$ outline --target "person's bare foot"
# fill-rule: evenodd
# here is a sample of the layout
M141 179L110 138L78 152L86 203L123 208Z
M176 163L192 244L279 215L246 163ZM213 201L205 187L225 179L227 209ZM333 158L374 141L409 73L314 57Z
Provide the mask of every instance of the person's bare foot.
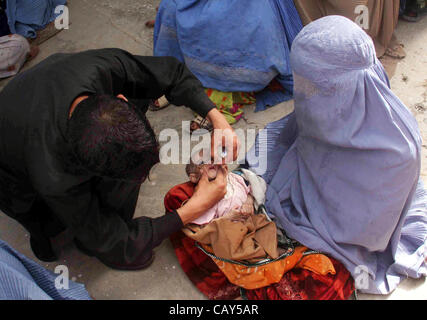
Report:
M146 27L150 28L154 28L155 24L155 20L150 20L152 21L147 21L145 24Z
M32 46L31 45L30 50L28 54L27 61L29 61L33 59L38 55L40 50L38 46Z
M147 21L145 24L146 27L150 28L154 28L155 24L155 20L149 20L151 21ZM158 11L158 7L156 7L156 12Z

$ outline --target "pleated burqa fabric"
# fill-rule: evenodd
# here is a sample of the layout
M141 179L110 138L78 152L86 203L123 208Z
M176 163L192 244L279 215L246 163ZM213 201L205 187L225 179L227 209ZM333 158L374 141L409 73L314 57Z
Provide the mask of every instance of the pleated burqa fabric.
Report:
M402 279L409 277L418 278L426 275L427 199L426 193L420 180L421 137L416 120L400 100L390 89L388 79L381 64L375 55L375 49L371 38L351 20L341 16L326 16L307 25L296 38L293 44L291 56L295 82L295 112L284 118L267 126L267 137L260 136L254 148L267 154L267 172L260 172L268 184L266 206L268 211L278 224L290 236L309 248L323 252L341 261L352 274L357 288L363 292L386 294L395 289ZM248 162L256 172L261 169L249 152ZM262 146L267 146L267 151L262 151Z
M58 274L46 269L23 255L11 247L5 242L0 239L0 300L91 300L91 298L83 285L67 279L63 270Z

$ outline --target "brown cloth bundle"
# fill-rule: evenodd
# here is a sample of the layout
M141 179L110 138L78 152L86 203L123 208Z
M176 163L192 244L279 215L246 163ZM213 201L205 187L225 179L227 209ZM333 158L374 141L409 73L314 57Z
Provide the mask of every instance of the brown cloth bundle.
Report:
M269 257L274 259L278 257L277 238L277 231L274 223L267 220L266 216L262 214L250 216L245 220L234 221L227 216L212 220L209 224L202 226L193 224L185 226L183 230L185 235L203 244L211 245L215 255L221 258L240 261L244 260L252 262Z

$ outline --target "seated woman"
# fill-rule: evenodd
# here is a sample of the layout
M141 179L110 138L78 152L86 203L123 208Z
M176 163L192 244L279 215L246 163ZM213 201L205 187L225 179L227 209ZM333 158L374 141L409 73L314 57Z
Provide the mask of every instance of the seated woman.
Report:
M267 105L275 105L292 97L292 73L289 62L290 46L295 36L303 27L293 0L224 1L198 0L163 0L160 4L155 23L154 34L154 56L173 56L186 64L202 83L204 87L210 89L207 93L227 119L231 125L242 117L242 105L254 103L253 96L240 93L261 92L256 95L257 110L264 110ZM280 84L280 90L264 90L274 79ZM155 110L166 106L168 102L163 99L150 109ZM192 123L209 130L209 125L196 118Z
M259 172L267 182L266 206L269 213L288 235L304 245L327 254L342 262L354 278L356 287L363 293L387 294L394 290L402 280L408 277L419 278L426 275L427 196L420 180L421 154L421 136L415 118L390 88L388 79L381 64L377 58L373 41L358 25L343 16L326 16L307 25L296 38L292 46L291 61L294 72L295 112L281 120L266 126L268 141L257 141L255 148L267 144L268 167L266 172ZM247 163L256 171L255 161L248 156Z

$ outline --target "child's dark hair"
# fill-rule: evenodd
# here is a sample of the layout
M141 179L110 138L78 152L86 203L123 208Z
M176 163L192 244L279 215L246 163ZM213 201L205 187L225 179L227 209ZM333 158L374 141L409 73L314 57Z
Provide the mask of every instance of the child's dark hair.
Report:
M148 174L152 166L159 161L159 147L154 132L144 114L133 105L117 97L106 95L92 95L78 105L69 120L67 135L74 161L81 168L95 175L116 179L133 180L144 180Z

